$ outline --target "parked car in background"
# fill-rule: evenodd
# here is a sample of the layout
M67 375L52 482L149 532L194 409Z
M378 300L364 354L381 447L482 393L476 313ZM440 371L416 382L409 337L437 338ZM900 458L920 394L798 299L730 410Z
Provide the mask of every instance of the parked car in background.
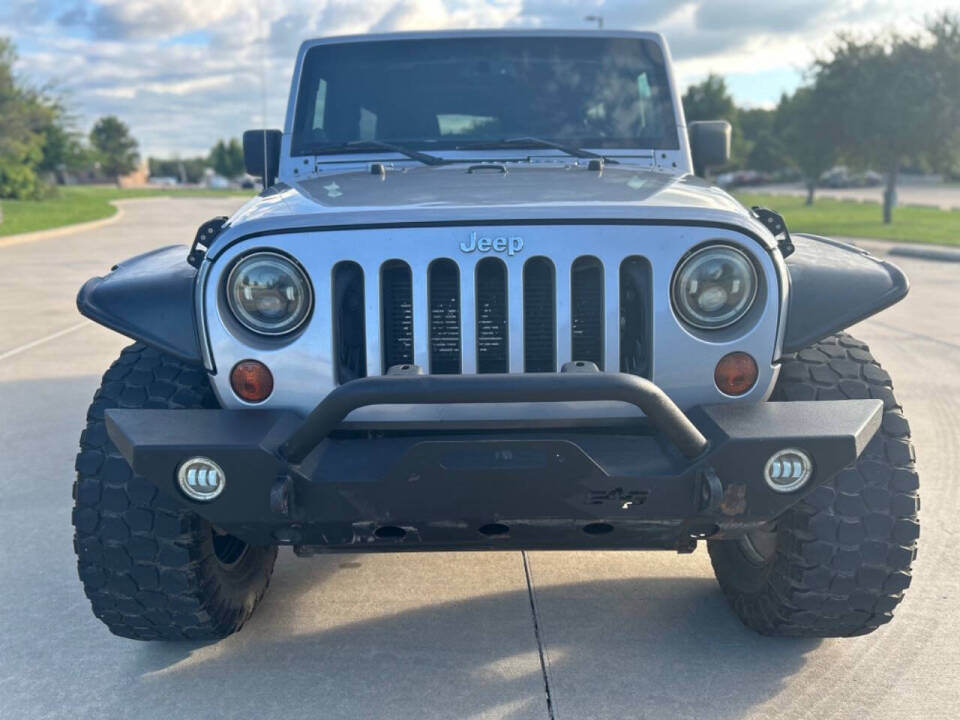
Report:
M147 183L152 186L163 187L173 187L179 185L179 181L178 178L171 176L150 176Z
M718 175L715 181L721 187L744 187L761 185L771 182L772 178L770 174L762 171L752 170L741 170L725 173Z
M825 172L821 175L819 184L823 187L834 188L874 187L883 184L883 176L875 171L869 170L862 172L852 172L845 166L837 166Z

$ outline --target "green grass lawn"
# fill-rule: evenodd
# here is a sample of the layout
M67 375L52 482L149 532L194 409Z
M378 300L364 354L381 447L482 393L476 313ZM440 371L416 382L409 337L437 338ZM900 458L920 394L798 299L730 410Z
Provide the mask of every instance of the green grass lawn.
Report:
M167 196L174 197L189 196L222 197L234 195L239 196L252 196L253 191L190 189L123 189L105 186L73 186L59 188L55 196L48 199L19 201L9 200L0 201L4 221L0 225L0 236L48 229L105 218L114 215L117 209L110 204L111 200L134 198Z
M932 208L905 206L894 208L892 224L883 224L881 206L877 203L818 198L812 206L805 206L803 197L745 193L738 192L734 195L747 206L759 205L771 208L782 214L791 232L806 232L831 236L880 239L901 242L931 243L960 246L960 210L949 211Z

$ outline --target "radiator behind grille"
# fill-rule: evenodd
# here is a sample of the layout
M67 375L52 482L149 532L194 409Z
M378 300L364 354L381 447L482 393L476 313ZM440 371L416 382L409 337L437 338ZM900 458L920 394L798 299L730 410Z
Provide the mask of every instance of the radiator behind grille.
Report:
M334 266L332 291L333 301L333 336L335 352L336 378L339 385L357 378L365 377L367 373L366 361L364 297L364 275L360 266L353 262L341 262Z
M650 311L651 267L644 257L627 257L618 265L607 265L595 256L582 256L558 268L547 257L536 257L509 267L498 257L484 257L474 264L442 258L413 270L404 260L387 260L378 266L364 266L348 261L335 264L332 275L332 325L336 382L340 384L371 374L385 373L393 366L420 363L425 372L436 374L527 372L555 372L569 360L593 362L602 370L628 372L649 378L652 344ZM319 302L315 312L325 311Z
M507 303L507 273L505 264L498 259L488 258L479 262L476 269L477 367L478 373L508 373L508 326Z
M434 374L459 374L461 370L461 331L459 269L452 260L443 259L432 262L428 273L430 353L430 371Z
M594 362L601 371L604 367L604 339L603 335L604 303L603 268L599 259L592 257L580 257L573 263L571 274L571 359Z
M556 346L556 294L554 272L552 264L547 258L533 258L526 263L523 270L524 352L524 372L555 372Z
M383 342L382 346L384 371L394 366L413 363L413 318L412 277L410 268L405 262L395 260L384 264L381 269L381 303Z

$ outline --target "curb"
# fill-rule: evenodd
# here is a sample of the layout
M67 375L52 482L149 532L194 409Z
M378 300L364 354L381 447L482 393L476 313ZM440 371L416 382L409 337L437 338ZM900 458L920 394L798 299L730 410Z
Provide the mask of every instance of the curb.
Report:
M110 201L110 205L114 206L115 212L111 215L102 219L80 223L71 224L45 230L4 236L0 236L0 248L63 236L77 232L96 229L109 225L118 221L123 217L124 212L118 201Z
M949 262L960 263L960 251L954 250L922 247L900 246L895 246L888 251L888 255L930 260L944 262Z
M835 239L851 244L875 254L881 254L942 262L960 262L960 249L924 244L898 244L894 241L889 241L865 238L837 237Z

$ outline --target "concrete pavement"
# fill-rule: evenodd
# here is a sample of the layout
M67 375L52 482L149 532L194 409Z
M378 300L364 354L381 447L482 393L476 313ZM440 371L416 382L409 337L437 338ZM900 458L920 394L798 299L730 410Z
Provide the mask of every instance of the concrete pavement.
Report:
M100 230L0 248L0 448L0 717L7 718L370 718L695 718L954 718L960 711L960 560L956 551L960 485L952 475L960 464L960 333L955 265L902 259L914 287L908 300L855 329L889 369L914 430L923 494L921 546L913 584L893 623L862 639L814 641L763 638L743 628L724 602L703 549L683 558L669 553L456 553L336 556L300 559L282 551L270 593L243 631L217 644L144 644L113 637L93 617L76 576L70 521L72 465L84 413L102 372L128 341L77 316L72 301L81 282L127 256L162 244L188 242L200 221L231 210L237 200L183 199L130 202L123 220Z

